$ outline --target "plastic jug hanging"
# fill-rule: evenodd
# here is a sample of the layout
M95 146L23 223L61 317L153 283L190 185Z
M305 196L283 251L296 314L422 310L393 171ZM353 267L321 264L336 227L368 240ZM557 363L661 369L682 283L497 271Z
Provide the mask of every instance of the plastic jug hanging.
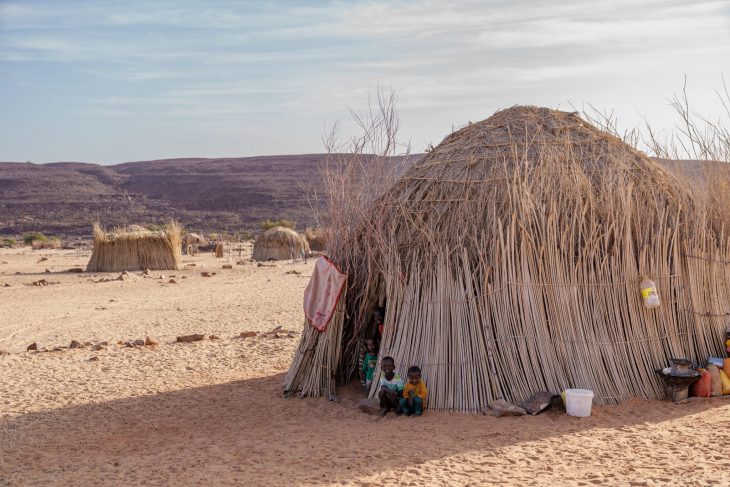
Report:
M647 277L642 276L642 280L640 286L642 298L646 308L652 309L660 306L660 301L656 287L655 283Z

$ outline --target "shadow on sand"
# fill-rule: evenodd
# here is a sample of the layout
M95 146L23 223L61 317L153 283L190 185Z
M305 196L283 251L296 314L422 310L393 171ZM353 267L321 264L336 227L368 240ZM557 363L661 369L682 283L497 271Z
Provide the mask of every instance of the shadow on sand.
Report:
M518 467L502 457L499 448L531 444L526 461L534 460L536 470L550 463L550 454L577 455L576 462L589 474L595 461L580 451L559 451L565 435L582 434L593 437L609 429L640 437L642 429L653 424L704 413L728 405L728 400L715 399L676 405L666 402L633 401L620 406L595 408L592 418L569 418L564 413L547 412L535 417L504 418L428 412L423 418L377 418L360 413L354 406L360 397L353 388L346 388L340 404L321 399L281 399L282 374L274 376L34 413L0 420L0 485L251 485L352 484L369 486L374 474L380 473L379 482L399 481L402 474L413 469L439 470L425 478L404 485L423 485L451 480L456 484L490 482L491 473ZM478 460L454 470L454 456L479 451ZM617 451L616 455L627 456L638 452Z

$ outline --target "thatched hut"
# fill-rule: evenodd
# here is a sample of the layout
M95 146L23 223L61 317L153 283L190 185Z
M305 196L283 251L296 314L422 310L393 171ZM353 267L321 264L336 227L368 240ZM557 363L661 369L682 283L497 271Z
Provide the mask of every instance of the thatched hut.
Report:
M307 228L304 233L304 237L305 237L311 251L318 252L324 251L325 247L325 242L326 234L323 228L318 228Z
M656 398L664 394L655 369L667 366L669 357L687 357L698 362L720 353L730 305L730 243L713 220L709 209L688 190L688 186L640 152L582 120L577 114L532 107L513 107L453 133L417 163L376 202L357 233L340 248L327 249L331 260L348 275L346 299L323 333L307 325L284 384L285 393L304 396L326 395L354 376L362 340L379 332L368 319L373 307L386 307L380 356L392 355L403 375L409 365L419 365L430 390L429 407L439 410L477 411L496 397L519 403L541 389L556 392L572 387L593 389L598 404L618 402L631 397ZM642 274L655 280L663 305L657 309L645 309L639 290Z
M258 261L295 259L304 258L310 249L305 238L292 229L285 227L277 226L267 230L255 239L253 247L253 259Z
M172 222L159 231L151 231L138 226L114 229L111 233L106 233L98 223L94 224L94 241L92 255L86 269L90 272L98 272L127 271L148 269L153 270L179 270L181 265L182 230L179 224Z
M192 256L197 254L200 247L208 244L206 240L203 236L192 232L184 235L183 238L183 246L187 255L191 255Z

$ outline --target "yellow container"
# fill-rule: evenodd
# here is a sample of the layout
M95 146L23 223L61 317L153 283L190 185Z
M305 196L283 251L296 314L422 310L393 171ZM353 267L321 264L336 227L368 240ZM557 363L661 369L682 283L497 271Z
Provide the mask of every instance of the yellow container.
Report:
M640 284L640 288L642 297L645 307L649 309L657 308L661 305L660 301L655 283L647 277L642 276L642 280Z

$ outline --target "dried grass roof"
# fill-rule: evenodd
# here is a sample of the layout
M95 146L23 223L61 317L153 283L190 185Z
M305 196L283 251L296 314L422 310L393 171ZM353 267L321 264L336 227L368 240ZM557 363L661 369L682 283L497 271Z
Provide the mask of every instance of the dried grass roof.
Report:
M255 239L253 249L253 258L260 261L273 260L283 260L303 258L310 249L306 239L295 231L289 228L280 226L276 226L267 230Z
M456 248L480 240L486 231L496 237L496 228L512 218L530 218L530 212L551 212L563 214L568 220L588 216L592 225L613 221L630 207L646 209L642 215L630 215L635 221L650 229L660 218L672 225L684 220L695 204L685 184L654 161L615 137L585 122L577 114L530 106L516 106L496 113L484 121L473 123L453 133L411 168L377 204L371 220L380 234L397 234L398 247L408 255L430 246Z
M110 232L105 232L99 223L94 223L93 228L94 238L93 251L86 271L103 272L150 269L155 270L175 270L181 267L182 228L177 222L169 222L161 231L152 231L136 225L115 228Z

